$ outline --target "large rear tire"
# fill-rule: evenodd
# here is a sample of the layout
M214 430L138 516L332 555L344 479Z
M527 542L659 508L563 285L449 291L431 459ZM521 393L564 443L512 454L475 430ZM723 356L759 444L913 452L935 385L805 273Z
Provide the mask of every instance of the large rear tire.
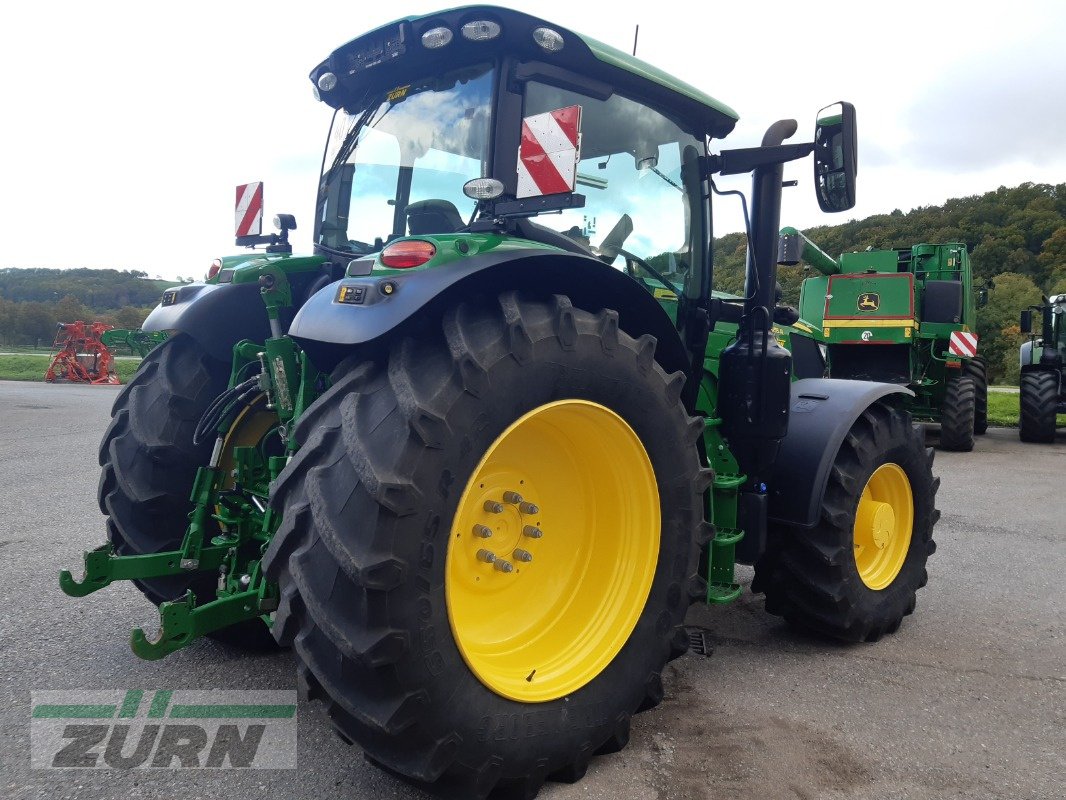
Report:
M112 420L100 445L99 462L102 468L97 499L106 519L109 540L119 555L151 553L180 547L192 507L189 498L197 469L209 462L213 442L193 444L193 430L207 407L227 386L229 366L210 357L191 337L177 333L147 354L136 374L117 397L112 408ZM217 576L204 573L133 581L153 604L176 599L192 589L200 603L214 599ZM251 650L277 649L268 627L257 619L209 633L219 642Z
M454 306L437 322L394 342L381 362L348 361L335 370L333 385L298 423L302 446L275 486L272 504L284 520L265 557L268 578L279 583L281 599L273 630L282 644L293 643L304 690L323 701L340 736L361 746L372 763L456 797L483 797L496 788L532 798L546 779L578 780L593 756L625 747L632 715L661 701L661 668L688 647L682 624L688 605L706 590L696 573L698 543L710 535L701 509L710 471L701 469L696 444L703 427L680 403L683 374L666 375L654 359L654 338L632 339L618 329L617 313L576 310L564 296L538 302L507 293L495 300Z
M948 381L940 417L940 446L943 450L966 452L973 450L975 440L976 388L971 377L958 376Z
M924 448L922 427L912 424L909 413L878 402L865 411L851 428L834 460L817 524L812 528L772 528L766 554L756 565L757 587L766 594L766 611L783 617L791 624L846 641L873 641L898 629L904 616L914 612L917 590L927 583L926 561L936 548L931 533L940 513L934 508L939 479L932 476L933 450Z
M970 377L974 384L975 393L974 416L974 435L985 435L988 427L987 410L988 406L987 397L988 392L987 377L987 367L981 358L976 357L968 359L964 362L963 375Z
M1056 416L1058 396L1058 380L1056 374L1050 371L1026 371L1021 374L1020 383L1020 409L1019 432L1021 441L1037 443L1054 443L1056 430Z

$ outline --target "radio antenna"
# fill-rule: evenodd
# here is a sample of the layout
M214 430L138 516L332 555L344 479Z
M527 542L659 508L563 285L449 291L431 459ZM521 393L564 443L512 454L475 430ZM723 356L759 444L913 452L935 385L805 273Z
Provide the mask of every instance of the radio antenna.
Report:
M635 58L636 55L639 32L639 23L635 27L633 46L633 50L632 54Z

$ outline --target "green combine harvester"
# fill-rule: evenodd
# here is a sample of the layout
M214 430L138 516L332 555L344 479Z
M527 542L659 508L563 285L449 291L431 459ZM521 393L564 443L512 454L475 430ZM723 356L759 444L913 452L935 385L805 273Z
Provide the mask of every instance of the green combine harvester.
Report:
M964 243L920 244L904 249L876 249L847 253L834 260L795 228L783 228L779 243L779 263L793 265L802 262L821 273L802 281L799 314L824 352L824 373L818 373L818 363L805 374L823 374L835 378L878 381L905 386L913 393L904 403L914 417L940 423L940 446L945 450L968 451L974 447L974 437L987 431L987 379L985 363L977 354L976 315L978 300L986 296L983 289L975 295L969 256Z
M107 520L108 542L85 556L85 577L59 576L65 593L78 597L129 579L159 606L159 632L132 631L132 649L144 659L159 659L205 635L248 650L291 646L303 694L325 703L334 728L378 766L454 797L535 796L545 780L577 781L593 757L626 747L632 716L661 702L663 667L690 647L684 618L692 602L729 603L741 594L734 563L754 564L767 609L795 625L850 642L867 642L897 631L926 581L936 511L932 456L906 409L913 391L896 383L793 378L792 357L772 332L796 317L774 301L783 164L813 154L815 192L824 211L845 211L855 203L856 135L854 108L843 102L820 112L813 141L789 143L796 121L775 122L757 148L719 149L738 119L729 106L635 58L535 16L507 9L474 6L396 21L341 45L310 73L316 95L334 111L319 182L311 255L291 254L292 216L277 216L278 234L240 233L239 244L265 244L267 250L218 260L208 281L167 289L144 330L169 332L119 397L101 447L100 506ZM742 299L713 295L713 177L752 174L747 291Z
M1022 441L1045 443L1055 442L1058 414L1066 414L1066 293L1043 299L1043 304L1022 310L1020 321L1021 332L1030 335L1030 340L1022 344L1020 350L1020 417L1019 434ZM1033 311L1041 313L1042 323L1041 335L1038 339L1033 333Z

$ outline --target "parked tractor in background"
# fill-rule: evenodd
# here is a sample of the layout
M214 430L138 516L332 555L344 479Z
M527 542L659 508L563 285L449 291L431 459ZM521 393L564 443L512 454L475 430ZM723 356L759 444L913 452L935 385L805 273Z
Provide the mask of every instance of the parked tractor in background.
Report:
M774 304L783 164L814 154L814 185L823 211L845 211L855 204L856 141L854 108L844 102L818 114L813 142L786 143L798 127L792 119L772 124L759 147L712 152L710 142L735 128L737 113L705 93L607 45L522 12L476 5L397 21L343 44L310 73L316 96L334 110L314 214L314 254L295 257L286 238L294 218L279 214L280 233L264 238L249 230L263 202L247 187L237 195L239 244L267 244L267 252L220 259L206 282L168 289L143 328L170 332L117 400L101 449L100 502L110 541L85 556L85 578L60 574L62 590L77 597L129 578L160 606L159 634L132 633L132 649L143 658L158 659L206 634L246 648L292 646L302 693L325 703L335 729L376 764L457 797L535 796L546 779L577 781L594 756L626 747L632 716L661 702L664 665L689 647L684 618L691 602L728 603L742 594L734 563L752 563L768 610L796 625L857 643L897 631L925 581L936 518L932 455L905 407L912 391L895 383L792 379L792 357L772 333L795 314ZM714 175L750 174L753 182L745 297L712 295Z
M153 349L164 341L167 335L165 331L146 331L138 329L108 329L103 332L100 337L102 343L113 352L118 348L124 348L132 355L138 355L143 359Z
M1032 306L1022 311L1020 321L1021 332L1030 335L1030 340L1022 344L1020 350L1020 417L1019 434L1022 441L1048 443L1055 441L1057 414L1066 414L1066 293L1046 298L1040 306ZM1033 311L1041 313L1042 323L1040 337L1033 333Z
M114 370L114 359L104 339L112 327L104 323L76 321L72 323L58 323L50 362L45 374L45 381L97 384L119 384L120 380Z
M904 404L915 418L940 423L940 445L944 450L969 451L974 447L974 437L987 431L987 376L985 362L977 355L976 302L969 256L964 243L920 244L905 249L871 249L843 254L834 260L795 228L783 228L779 243L779 263L793 265L801 261L822 274L803 279L798 314L812 329L812 338L824 347L825 373L828 377L886 382L908 387L913 393Z

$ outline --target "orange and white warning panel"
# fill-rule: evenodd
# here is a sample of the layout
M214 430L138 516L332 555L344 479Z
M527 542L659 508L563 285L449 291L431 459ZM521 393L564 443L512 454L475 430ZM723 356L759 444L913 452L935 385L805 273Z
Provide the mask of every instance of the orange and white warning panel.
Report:
M236 186L235 227L235 237L260 235L262 231L263 201L263 182L258 182Z
M953 355L965 357L974 357L977 353L978 336L974 333L959 331L951 332L949 343L948 352Z
M518 163L517 197L522 198L571 192L575 189L580 146L581 106L576 105L526 117L523 121Z

